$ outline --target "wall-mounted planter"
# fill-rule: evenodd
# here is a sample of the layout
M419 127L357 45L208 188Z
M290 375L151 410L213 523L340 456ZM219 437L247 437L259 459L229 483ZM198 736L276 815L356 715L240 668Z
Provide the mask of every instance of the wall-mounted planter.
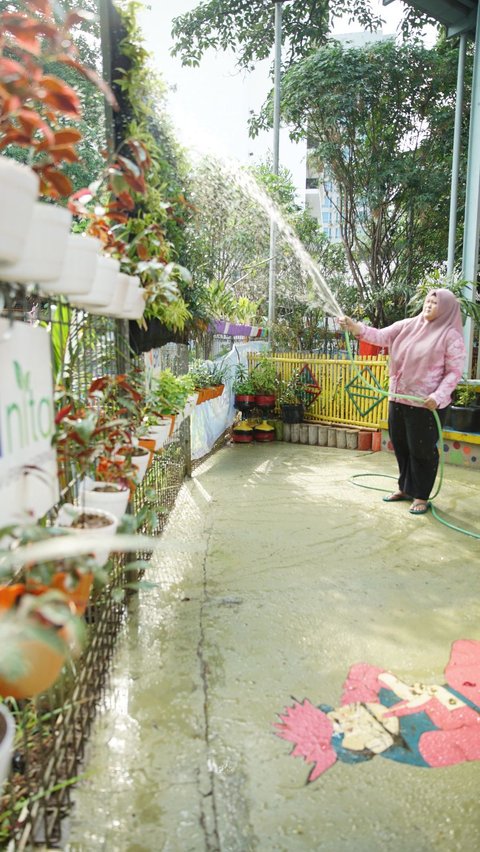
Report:
M60 294L64 295L85 296L91 291L95 277L98 257L101 249L101 241L92 237L76 234L70 234L67 241L67 246L62 269L58 279L50 282L41 288L42 292L47 295L55 295Z
M130 284L130 277L123 273L119 273L113 296L109 304L101 310L104 316L111 316L119 319L124 318L125 314L124 309L125 301Z
M82 507L98 509L108 512L115 516L119 521L125 513L130 495L130 490L116 483L100 482L89 479L81 485L78 501Z
M16 263L0 265L0 279L24 284L49 282L58 279L61 273L64 261L72 216L70 212L65 209L52 204L36 202L27 235L24 250L20 258ZM2 207L4 202L2 197Z
M99 567L103 567L109 559L110 548L104 546L104 541L117 533L118 519L111 513L97 509L82 507L66 503L61 507L56 521L60 527L65 528L72 534L93 538L101 540L99 547L95 547L93 554L94 560ZM89 522L90 517L100 525L93 526L76 526L75 524L84 519L86 524Z
M29 168L6 156L0 156L0 264L14 264L19 261L24 251L30 223L33 216L34 205L38 194L39 182L38 176Z
M147 437L152 439L155 443L155 450L158 451L166 442L170 436L171 424L171 419L166 419L148 428Z
M102 314L105 307L111 303L118 280L120 267L119 261L107 256L99 255L97 258L95 274L92 287L89 293L79 296L75 295L70 298L70 302L77 307L84 309L88 312L94 314Z

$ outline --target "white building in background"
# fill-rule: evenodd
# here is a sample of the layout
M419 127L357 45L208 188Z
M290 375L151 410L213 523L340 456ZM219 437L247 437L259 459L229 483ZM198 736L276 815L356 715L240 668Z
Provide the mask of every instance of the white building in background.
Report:
M313 148L312 143L307 140L306 176L305 187L305 207L322 226L324 233L331 242L341 242L340 217L339 213L340 201L339 190L326 172L319 173L312 164L309 154ZM394 38L394 36L381 33L359 32L336 35L335 40L348 47L361 48L369 44L376 43Z

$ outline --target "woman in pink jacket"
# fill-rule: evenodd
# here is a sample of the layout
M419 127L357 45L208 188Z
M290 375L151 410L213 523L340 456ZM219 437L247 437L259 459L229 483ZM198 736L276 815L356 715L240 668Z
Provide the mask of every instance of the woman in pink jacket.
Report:
M400 321L380 330L369 327L348 317L340 319L340 325L361 339L379 346L388 346L390 355L389 416L389 432L399 468L398 490L384 499L388 502L411 500L410 514L420 515L428 511L428 500L435 481L439 457L437 447L438 431L432 411L436 408L442 425L453 392L461 377L464 367L465 355L459 302L449 290L439 289L428 292L421 313L416 317ZM419 397L422 402L396 398L396 394Z

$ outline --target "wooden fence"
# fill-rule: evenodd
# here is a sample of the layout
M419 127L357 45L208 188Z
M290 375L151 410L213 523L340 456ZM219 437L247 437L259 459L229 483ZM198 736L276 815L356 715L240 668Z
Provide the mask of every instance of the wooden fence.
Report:
M278 378L286 382L296 373L301 373L307 395L318 387L319 393L315 401L305 409L305 421L317 422L339 423L356 427L379 428L380 422L387 420L388 408L387 396L382 396L377 388L388 389L388 356L367 356L357 357L352 361L347 359L293 352L294 353L272 353L269 357L276 366ZM264 354L255 352L248 354L249 372L253 370Z

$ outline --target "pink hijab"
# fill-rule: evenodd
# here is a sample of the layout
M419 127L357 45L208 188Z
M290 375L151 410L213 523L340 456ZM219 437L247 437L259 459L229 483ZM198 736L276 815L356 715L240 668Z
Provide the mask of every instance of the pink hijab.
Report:
M434 320L430 321L424 318L423 312L409 321L402 324L402 328L390 346L393 372L402 380L402 384L414 387L432 368L434 361L438 363L439 357L444 352L447 334L453 329L462 334L462 323L459 302L450 290L444 289L430 290L427 295L435 294L437 298L438 314Z

